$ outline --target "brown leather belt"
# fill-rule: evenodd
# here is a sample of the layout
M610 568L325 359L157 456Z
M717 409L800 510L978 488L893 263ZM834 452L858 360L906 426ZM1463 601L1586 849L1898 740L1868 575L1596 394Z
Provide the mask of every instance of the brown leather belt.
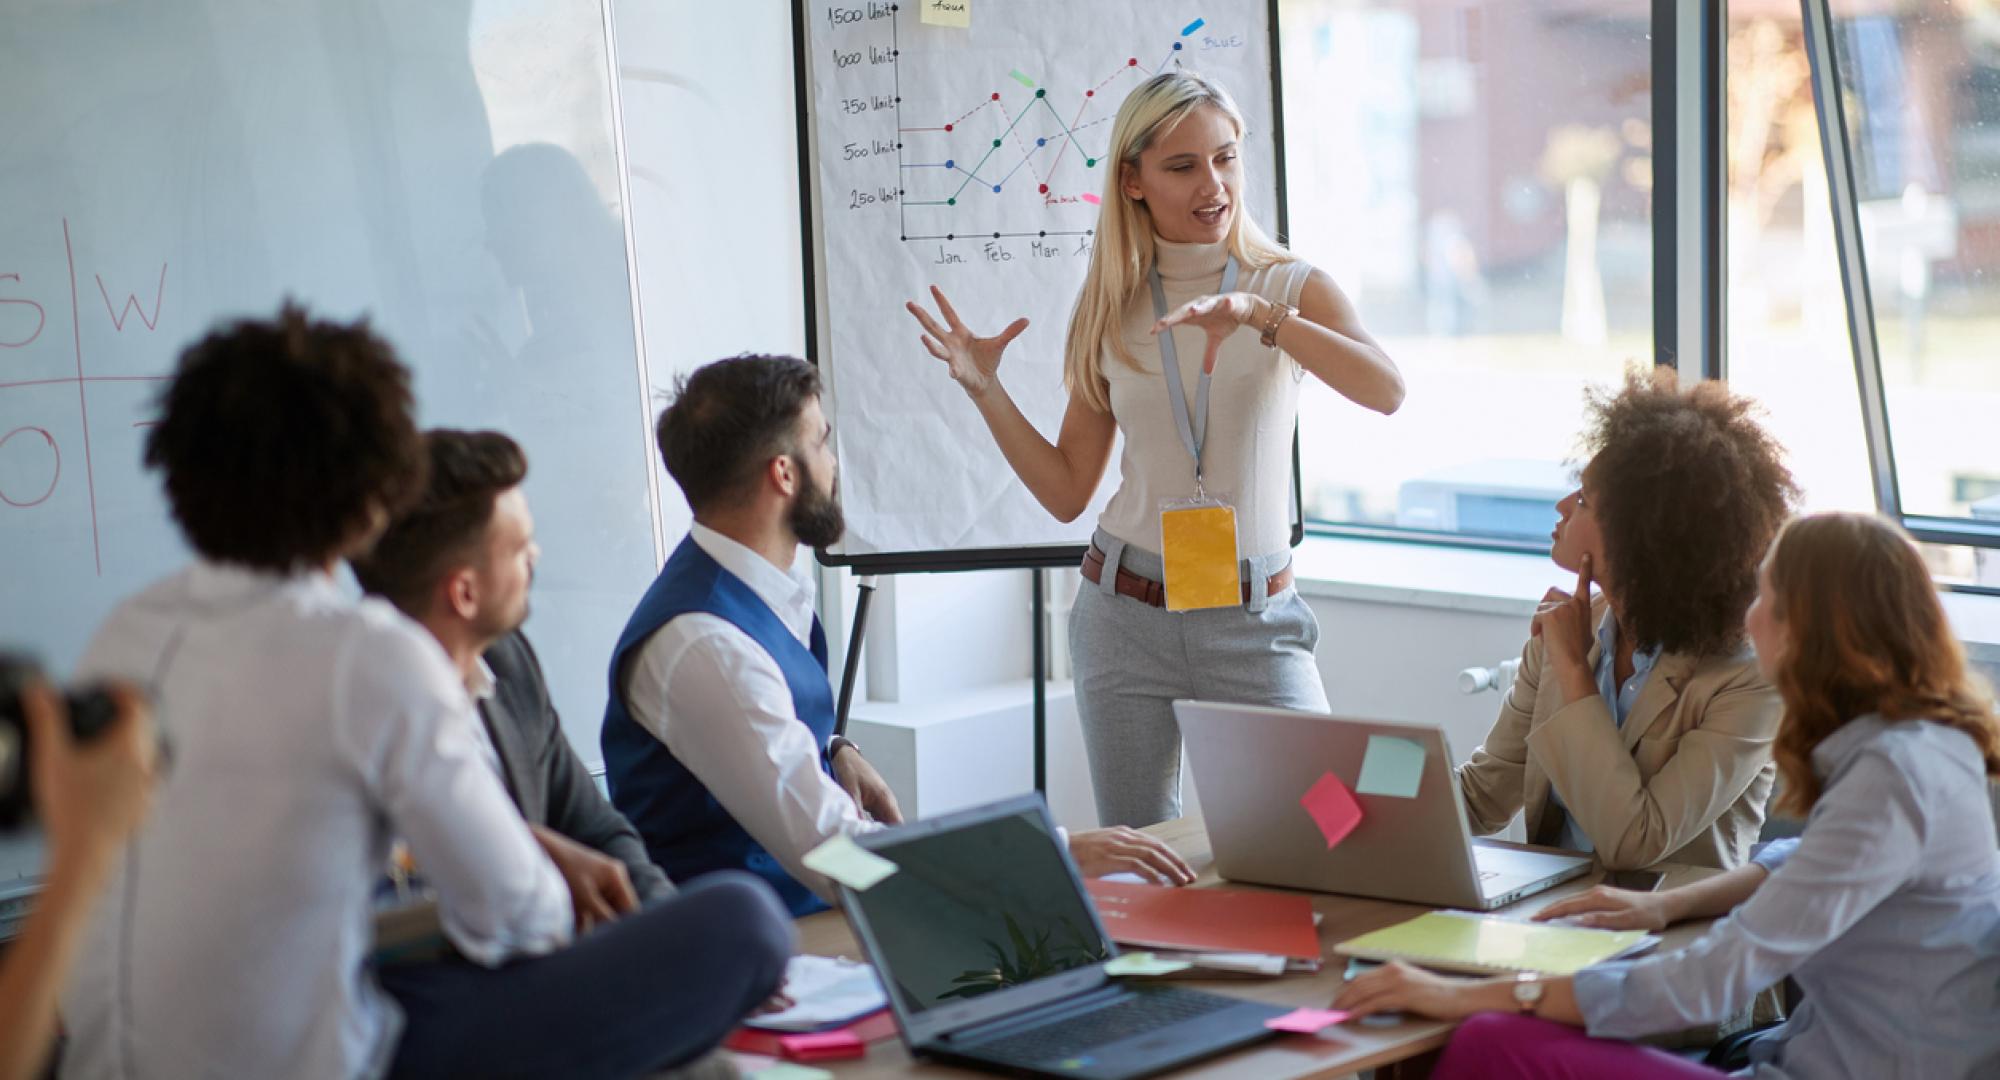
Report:
M1117 572L1114 587L1117 593L1155 607L1164 607L1166 603L1165 588L1163 584L1133 573L1121 567ZM1093 584L1101 584L1105 555L1094 543L1086 553L1080 568L1084 579ZM1292 585L1294 580L1293 570L1289 564L1266 580L1266 596L1276 596ZM1247 604L1252 596L1252 584L1245 581L1242 585L1243 602Z

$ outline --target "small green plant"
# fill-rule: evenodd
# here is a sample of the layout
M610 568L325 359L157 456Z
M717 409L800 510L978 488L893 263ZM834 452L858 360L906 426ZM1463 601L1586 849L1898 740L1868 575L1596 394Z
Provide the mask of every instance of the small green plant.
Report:
M1108 959L1108 955L1100 943L1087 936L1068 918L1062 920L1066 941L1058 945L1051 944L1051 931L1045 928L1031 942L1010 913L1003 916L1007 934L1006 943L984 938L983 943L995 961L992 967L967 970L953 979L953 989L940 995L941 999L967 999L1029 982L1047 975Z

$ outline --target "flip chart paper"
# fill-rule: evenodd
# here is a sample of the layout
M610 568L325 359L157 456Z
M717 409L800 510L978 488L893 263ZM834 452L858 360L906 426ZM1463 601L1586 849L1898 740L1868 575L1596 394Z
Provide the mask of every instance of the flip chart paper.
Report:
M862 848L846 835L839 835L823 843L805 855L802 861L805 866L857 891L865 891L897 872L897 867L889 860Z
M1349 835L1362 819L1362 810L1347 787L1329 771L1307 791L1301 800L1301 804L1311 816L1326 840L1329 851Z
M1415 741L1394 736L1370 735L1361 770L1354 789L1356 793L1414 799L1419 791L1425 757L1423 746Z

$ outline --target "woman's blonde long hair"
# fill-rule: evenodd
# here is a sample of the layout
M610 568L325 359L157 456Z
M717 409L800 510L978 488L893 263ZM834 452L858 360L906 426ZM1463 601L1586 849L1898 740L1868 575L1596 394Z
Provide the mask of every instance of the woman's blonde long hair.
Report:
M1870 514L1825 513L1791 521L1780 533L1769 560L1770 581L1787 640L1774 680L1786 711L1772 751L1781 775L1781 809L1803 817L1822 793L1812 765L1812 752L1823 740L1857 717L1874 713L1891 722L1925 719L1964 732L1973 739L1988 777L2000 777L2000 719L1996 719L1989 687L1968 671L1964 652L1946 617L1927 568L1909 535L1888 520Z
M1136 369L1141 365L1123 343L1122 326L1127 305L1143 287L1155 258L1153 225L1148 207L1124 194L1122 179L1124 168L1138 169L1141 153L1198 108L1212 105L1229 117L1240 141L1247 130L1241 112L1223 87L1193 72L1177 70L1153 76L1130 94L1118 109L1106 157L1105 181L1093 249L1086 277L1073 310L1066 341L1064 375L1066 389L1100 412L1110 410L1101 359L1107 353ZM1239 193L1226 243L1246 273L1294 258L1267 235L1246 212Z

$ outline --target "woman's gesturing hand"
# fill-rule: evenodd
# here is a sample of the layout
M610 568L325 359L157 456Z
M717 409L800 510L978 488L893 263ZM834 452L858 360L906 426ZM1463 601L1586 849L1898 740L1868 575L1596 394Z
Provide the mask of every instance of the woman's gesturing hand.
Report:
M1208 335L1203 367L1204 372L1213 373L1222 342L1254 316L1258 309L1259 299L1247 292L1232 292L1201 297L1187 302L1157 321L1152 329L1153 334L1158 335L1177 325L1187 324L1201 329Z
M1027 318L1018 318L997 334L989 337L978 336L967 328L940 289L932 285L930 292L943 318L943 324L915 301L906 303L906 308L925 330L922 342L931 355L947 364L950 376L972 397L981 397L997 384L997 372L1004 350L1028 325Z

